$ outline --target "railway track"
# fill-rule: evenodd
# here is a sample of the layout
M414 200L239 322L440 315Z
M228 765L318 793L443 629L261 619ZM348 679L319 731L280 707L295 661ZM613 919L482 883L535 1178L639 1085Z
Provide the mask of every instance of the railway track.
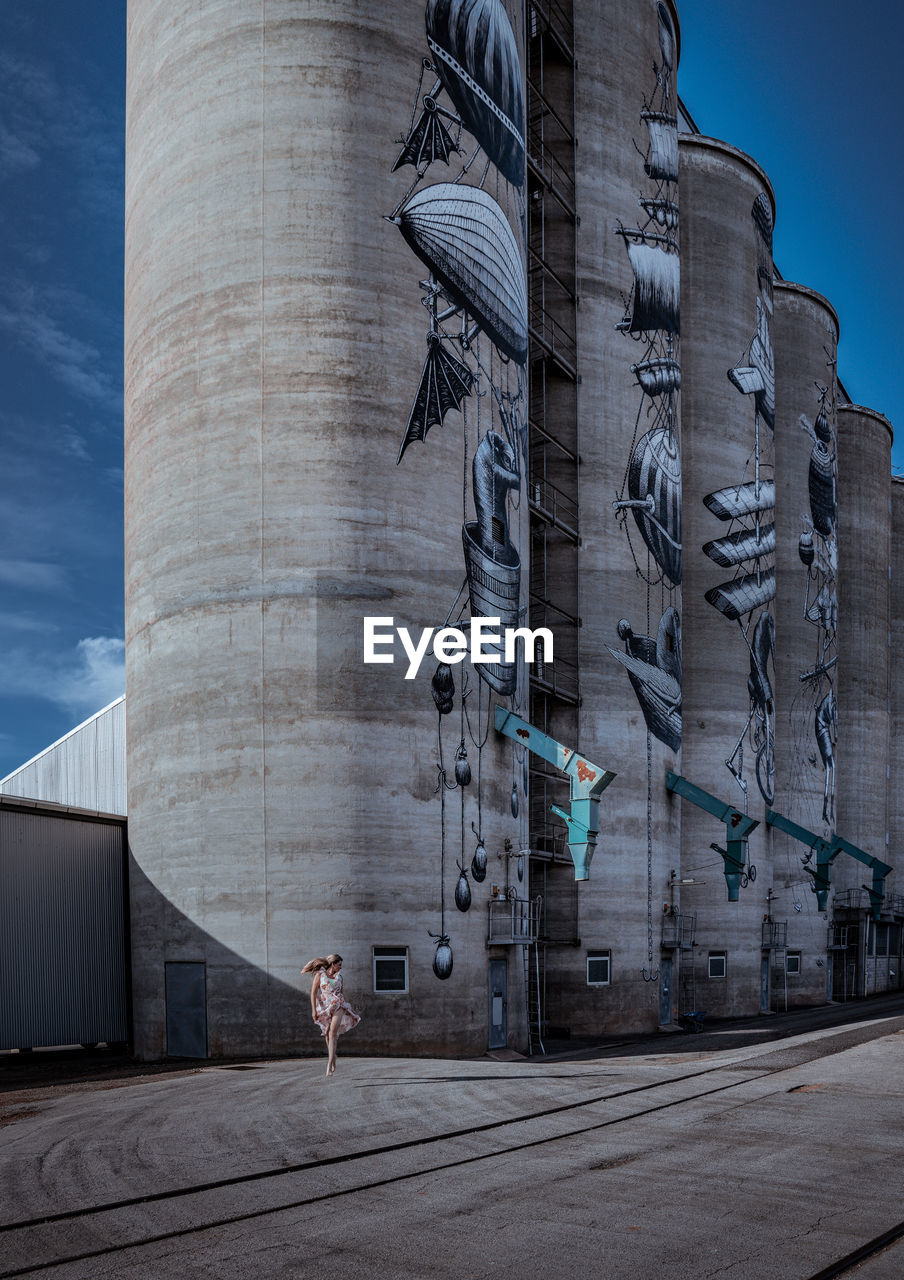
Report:
M786 1046L625 1088L612 1088L580 1099L523 1112L506 1118L437 1132L332 1156L60 1210L52 1213L0 1223L0 1280L120 1258L125 1268L154 1246L335 1202L373 1191L535 1150L739 1091L764 1081L774 1082L807 1062L826 1056L831 1042L840 1041L833 1053L904 1028L904 1017L820 1037L789 1050ZM805 1280L835 1280L904 1237L904 1222L893 1226ZM786 1090L779 1089L753 1090L756 1097ZM74 1248L71 1241L77 1231L85 1245Z

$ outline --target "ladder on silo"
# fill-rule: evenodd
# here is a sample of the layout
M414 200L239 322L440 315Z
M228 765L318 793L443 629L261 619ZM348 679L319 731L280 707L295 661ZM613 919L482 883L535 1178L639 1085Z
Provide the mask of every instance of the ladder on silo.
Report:
M528 1032L528 1043L529 1053L532 1057L537 1050L545 1056L545 1048L542 1041L542 1010L539 955L539 944L536 939L531 943L523 946Z

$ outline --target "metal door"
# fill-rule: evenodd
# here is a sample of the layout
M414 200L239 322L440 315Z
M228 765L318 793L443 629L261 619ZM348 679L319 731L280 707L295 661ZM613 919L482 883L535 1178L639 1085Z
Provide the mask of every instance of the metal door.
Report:
M205 1058L207 1054L206 1001L206 965L202 962L167 962L165 967L167 1055L172 1057Z
M770 953L764 952L761 956L761 1002L760 1013L768 1013L770 1009L770 971Z
M507 961L495 959L489 961L489 1049L505 1048L507 1044Z
M660 966L660 1025L668 1025L672 1020L672 1006L671 991L673 962L671 958L662 958Z

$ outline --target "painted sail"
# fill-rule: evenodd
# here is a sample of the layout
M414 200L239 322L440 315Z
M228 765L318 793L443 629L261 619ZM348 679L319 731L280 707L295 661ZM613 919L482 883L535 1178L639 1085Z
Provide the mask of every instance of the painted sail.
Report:
M442 182L417 192L394 220L408 244L435 275L454 303L467 311L502 352L522 364L527 357L527 301L524 268L515 237L500 205L482 189Z
M758 296L757 304L758 327L751 344L750 363L760 373L763 383L762 390L754 393L756 406L770 430L774 430L775 420L775 379L774 356L767 315Z
M764 390L765 384L761 371L753 366L736 366L728 371L728 378L737 389L743 394L753 394Z
M761 527L759 531L743 529L704 544L703 551L707 556L722 567L733 567L748 560L757 559L775 551L776 541L774 523Z
M650 218L654 220L660 226L669 230L674 230L678 225L679 210L677 204L665 199L656 199L640 198L639 203Z
M757 328L751 340L747 364L738 365L728 370L727 377L742 394L752 394L758 411L770 429L774 431L775 415L775 383L774 356L767 314L759 296L756 300Z
M635 635L627 620L623 619L618 623L618 633L626 646L624 652L607 644L608 651L627 671L650 733L675 751L680 748L682 727L681 642L680 615L670 606L665 611L660 622L656 638L644 635Z
M520 188L525 182L524 111L521 70L516 39L508 16L501 0L428 0L426 11L427 40L436 70L464 125L509 182Z
M660 331L679 334L680 298L680 264L677 250L662 238L645 237L631 238L634 233L624 233L624 241L635 278L632 299L632 314L619 326L632 334Z
M705 599L725 616L731 620L736 620L774 599L776 594L775 571L773 567L759 573L742 576L713 588L705 592Z
M678 182L678 140L677 117L669 113L644 110L641 114L641 119L647 124L651 144L649 157L644 166L647 175L652 179L671 182Z
M679 362L675 359L662 357L640 362L630 367L645 394L653 397L679 390L681 386L681 371Z
M704 496L703 501L707 508L719 519L728 520L742 517L772 509L775 505L775 485L773 481L762 480L758 483L748 482L725 488Z

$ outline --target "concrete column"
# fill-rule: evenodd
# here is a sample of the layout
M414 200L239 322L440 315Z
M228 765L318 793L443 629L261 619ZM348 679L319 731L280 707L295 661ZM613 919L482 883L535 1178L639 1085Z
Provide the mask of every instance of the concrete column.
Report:
M852 843L884 861L889 859L887 796L890 777L890 593L892 573L891 423L881 414L858 405L840 405L838 415L839 572L838 585L839 667L842 673L838 701L839 773L837 793L837 831ZM836 894L871 882L868 868L842 854L833 865L832 879Z
M837 609L836 356L839 328L836 314L827 299L803 286L782 281L775 284L776 431L776 703L776 811L815 834L831 838L834 829L836 776L844 766L843 744L836 741L837 692L844 675L838 664ZM778 829L774 830L774 896L769 909L774 921L787 923L788 950L801 952L800 973L788 976L789 1003L813 1003L825 997L826 913L820 913L801 861L809 849Z
M698 808L682 801L682 874L699 883L682 890L682 905L697 909L697 1002L711 1014L754 1013L760 1006L761 925L770 884L771 856L763 817L774 788L774 738L776 715L772 643L775 558L771 547L774 506L772 299L771 235L775 202L767 177L753 160L729 145L705 137L681 135L683 440L684 444L683 522L685 547L683 593L685 671L682 773L693 783L761 822L750 838L749 857L760 874L729 903L721 856L709 846L726 844L726 825ZM726 954L726 978L707 977L710 952Z
M677 966L672 952L661 951L663 903L668 902L670 869L677 867L680 814L664 789L665 770L678 767L681 730L681 528L680 379L677 127L678 16L673 4L620 0L604 5L577 0L575 14L578 244L581 506L581 751L619 773L601 804L601 834L589 884L580 887L581 955L564 952L556 957L560 982L572 985L566 1015L579 1034L653 1029L677 1002ZM586 951L612 950L612 983L608 988L588 988L584 974Z
M900 894L904 893L904 674L900 656L904 651L904 595L901 588L904 583L904 480L893 476L891 488L892 530L891 546L890 619L889 686L891 701L891 727L888 758L889 774L887 786L889 833L888 857L883 859L896 867L896 873L888 879L888 890Z
M315 0L212 1L136 0L129 7L126 338L127 667L136 1047L142 1057L166 1052L165 964L174 960L206 963L207 1044L211 1055L318 1050L299 966L314 954L342 953L347 993L364 1017L347 1041L349 1051L480 1053L487 1044L487 893L509 881L502 842L523 843L523 818L512 816L513 750L490 731L482 751L480 823L491 866L466 915L452 905L459 857L470 865L478 819L476 759L497 695L471 670L471 736L462 719L460 666L452 712L440 718L430 689L435 660L406 682L403 668L362 664L362 618L378 614L419 630L469 615L461 526L475 517L472 471L478 441L505 432L499 402L508 407L516 451L519 369L484 332L467 350L450 340L443 349L481 378L480 388L397 461L426 355L429 314L421 304L429 265L390 222L420 170L407 164L392 172L416 109L430 114L431 70L417 92L426 46L424 0ZM501 172L498 154L486 185L515 247L509 310L523 284L520 192ZM376 996L371 976L374 945L409 949L408 992ZM449 782L459 739L467 742L474 778L470 790L438 793L438 719ZM509 1020L514 1043L524 1046L523 975L518 948L488 953L509 959ZM505 477L501 486L514 560L525 545L526 507ZM523 6L510 3L516 64L502 95L510 116L521 85ZM455 176L475 143L465 129L461 151L432 163L417 191ZM441 983L431 970L441 921L452 940L455 970ZM496 480L509 461L484 457ZM464 182L481 178L481 155ZM444 88L441 106L458 109Z

